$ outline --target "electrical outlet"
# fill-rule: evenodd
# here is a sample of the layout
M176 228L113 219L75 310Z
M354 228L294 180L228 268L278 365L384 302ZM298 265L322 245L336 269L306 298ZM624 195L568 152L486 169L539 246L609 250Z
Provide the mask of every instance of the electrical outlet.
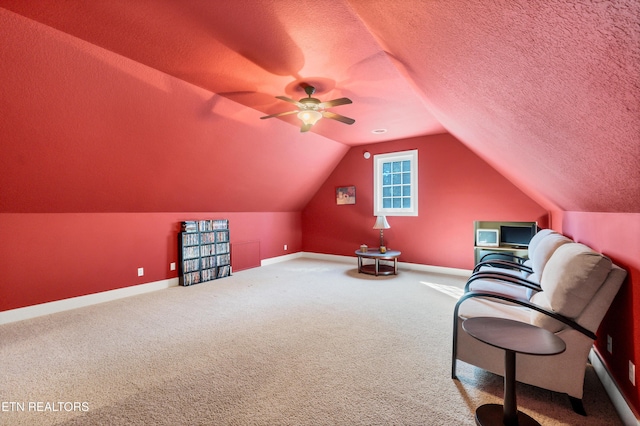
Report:
M635 366L630 360L629 362L629 379L634 386L635 386Z
M612 353L612 337L609 335L607 335L607 350L611 355Z
M284 250L286 251L288 247L287 244L284 244Z
M144 268L138 268L138 276L140 277L144 275Z
M173 262L171 263L170 264L170 270L172 271L176 270L176 264L177 263Z

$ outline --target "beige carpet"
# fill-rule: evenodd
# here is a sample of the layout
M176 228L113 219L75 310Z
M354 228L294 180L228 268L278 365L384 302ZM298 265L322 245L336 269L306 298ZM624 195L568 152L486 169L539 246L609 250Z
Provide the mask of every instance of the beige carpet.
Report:
M90 307L0 326L0 403L0 425L474 425L474 408L484 403L502 401L502 379L461 362L458 382L450 378L452 307L465 281L459 277L404 271L395 277L375 277L358 274L354 264L301 259L239 272L228 278L186 288L178 287ZM584 418L572 412L566 396L519 384L517 390L519 408L545 425L615 425L621 423L592 368L588 368L584 403L589 416Z

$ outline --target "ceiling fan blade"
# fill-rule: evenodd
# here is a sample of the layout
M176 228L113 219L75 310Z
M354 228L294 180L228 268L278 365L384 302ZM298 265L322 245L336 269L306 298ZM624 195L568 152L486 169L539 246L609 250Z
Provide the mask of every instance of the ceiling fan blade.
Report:
M322 111L322 113L323 117L333 119L350 125L354 123L355 121L354 119L347 117L328 111Z
M278 113L266 116L260 117L260 119L265 119L269 118L276 117L293 114L300 112L296 110L293 111L290 111Z
M302 132L306 132L310 130L311 129L313 125L311 124L303 124L300 131Z
M321 102L318 107L324 108L328 108L346 104L351 104L352 102L350 99L346 98L338 98L340 99L330 100L332 101Z
M276 98L284 101L292 103L299 107L299 108L303 109L305 108L304 104L301 103L295 100L285 96L276 96Z

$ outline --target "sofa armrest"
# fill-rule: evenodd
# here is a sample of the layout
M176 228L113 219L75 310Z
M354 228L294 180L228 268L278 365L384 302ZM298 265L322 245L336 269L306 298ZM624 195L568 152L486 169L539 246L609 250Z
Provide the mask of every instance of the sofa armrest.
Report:
M533 273L533 269L530 267L518 262L514 262L506 260L498 259L491 259L487 260L482 260L475 265L473 272L478 272L484 266L499 267L507 269L513 269L518 270L529 273Z
M483 279L490 279L497 280L511 284L526 287L536 291L541 291L542 289L539 284L521 277L496 271L489 272L477 272L471 275L466 284L464 290L465 294L469 292L469 286L473 281Z
M511 253L495 252L491 252L493 253L488 253L482 256L479 262L482 262L486 260L503 260L507 259L508 263L509 262L522 264L528 259L523 257L517 256Z
M466 300L472 298L483 298L496 299L506 301L526 307L535 310L560 322L583 334L589 338L595 341L597 338L596 334L577 323L571 319L562 315L534 304L527 300L517 299L512 298L499 294L487 292L468 292L461 297L456 304L454 311L454 322L457 321L459 309L460 305Z

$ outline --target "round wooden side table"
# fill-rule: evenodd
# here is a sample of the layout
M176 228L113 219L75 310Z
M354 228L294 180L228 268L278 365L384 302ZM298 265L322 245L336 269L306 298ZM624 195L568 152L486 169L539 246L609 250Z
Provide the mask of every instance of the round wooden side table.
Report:
M388 250L384 253L380 253L377 249L364 252L360 250L356 250L355 253L358 257L358 272L377 276L380 275L390 275L392 274L397 275L398 271L398 258L401 254L401 251L392 250ZM363 264L363 259L374 259L374 264ZM393 266L382 263L379 261L382 260L393 261Z
M516 380L516 353L542 356L559 354L565 351L566 346L564 341L549 331L527 323L502 318L488 317L477 317L466 319L462 324L462 328L471 336L492 346L505 350L504 399L504 405L494 404L485 404L476 409L476 425L492 425L523 426L534 425L540 424L528 415L517 410L515 386Z

